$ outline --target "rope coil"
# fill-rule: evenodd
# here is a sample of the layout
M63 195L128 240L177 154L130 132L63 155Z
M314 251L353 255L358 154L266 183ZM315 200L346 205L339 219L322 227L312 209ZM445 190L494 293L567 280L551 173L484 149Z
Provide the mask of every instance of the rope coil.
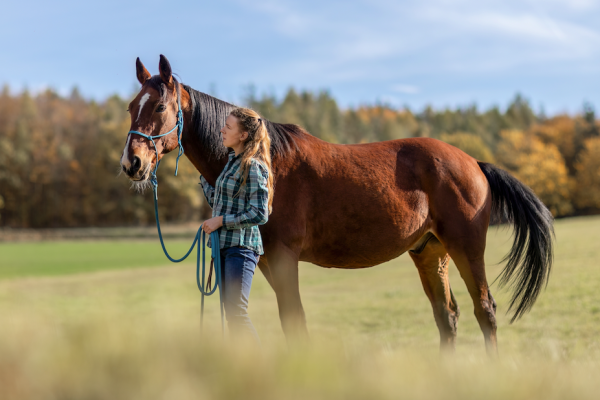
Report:
M191 253L195 246L197 249L196 272L196 280L198 288L202 295L201 308L201 328L203 324L205 296L210 296L214 294L219 287L219 295L222 333L224 334L224 315L223 302L222 279L222 269L220 253L220 242L218 230L211 233L210 236L212 247L217 250L211 253L214 261L215 279L215 284L212 290L208 287L206 279L206 234L202 229L202 224L196 234L193 242L189 249L184 256L178 259L173 258L168 252L165 245L160 226L158 211L157 194L156 196L157 186L153 186L154 195L155 216L160 242L164 253L169 260L174 263L178 263L184 261ZM202 261L201 278L200 275L200 259Z

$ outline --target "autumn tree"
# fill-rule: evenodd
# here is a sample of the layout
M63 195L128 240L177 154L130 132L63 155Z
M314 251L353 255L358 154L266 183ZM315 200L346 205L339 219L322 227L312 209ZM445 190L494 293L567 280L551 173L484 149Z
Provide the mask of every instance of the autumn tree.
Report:
M576 184L574 202L579 208L589 213L595 213L600 212L600 138L591 138L586 141L584 145L584 149L581 153L579 160L575 165L577 171L576 178Z
M485 144L481 137L473 134L462 132L458 132L453 134L449 134L443 133L440 137L441 140L458 148L478 160L491 163L495 163L495 159L490 149Z
M496 156L497 161L517 178L530 187L556 217L572 214L573 209L571 202L571 195L572 183L563 159L557 147L552 144L546 144L534 135L525 133L519 130L508 130L501 132L501 141L498 145Z
M313 135L329 142L342 144L363 143L414 137L431 137L443 140L461 149L478 160L497 163L530 186L557 216L600 212L600 180L598 176L600 153L600 128L593 107L587 103L580 115L537 116L524 96L516 96L504 110L497 106L481 111L475 105L437 110L429 106L418 112L383 104L341 108L329 91L290 90L281 98L271 94L258 95L250 88L244 101L270 121L299 124ZM76 88L66 97L49 90L33 95L26 91L14 96L6 84L0 93L0 226L27 227L132 225L153 223L154 213L150 192L140 194L129 190L129 180L120 173L120 160L130 123L126 100L116 95L99 102L84 99ZM166 221L188 221L211 215L198 186L198 173L185 157L181 159L178 178L173 176L175 155L166 155L158 172L160 182L161 216Z

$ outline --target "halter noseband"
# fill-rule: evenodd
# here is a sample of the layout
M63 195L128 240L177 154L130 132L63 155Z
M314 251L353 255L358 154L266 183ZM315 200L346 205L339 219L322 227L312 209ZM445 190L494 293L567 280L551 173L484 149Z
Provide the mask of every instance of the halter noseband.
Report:
M132 130L128 132L128 135L133 133L141 136L151 141L154 147L156 155L156 162L155 167L150 176L149 179L153 186L156 197L156 191L158 184L156 174L156 172L160 162L158 158L158 151L154 139L165 136L171 133L176 129L177 129L179 152L176 161L176 165L175 176L177 176L179 158L185 153L181 141L181 135L184 124L181 106L180 86L177 80L173 77L176 88L178 109L177 116L177 122L174 128L172 128L169 132L154 136L149 135L136 131Z

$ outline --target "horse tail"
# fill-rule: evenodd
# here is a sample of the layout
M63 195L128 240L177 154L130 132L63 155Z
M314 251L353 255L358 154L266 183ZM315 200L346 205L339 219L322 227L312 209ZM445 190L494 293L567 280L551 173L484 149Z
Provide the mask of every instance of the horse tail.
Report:
M514 309L514 314L511 319L511 323L518 319L531 309L541 290L547 284L553 261L553 243L554 235L552 214L531 189L519 181L507 172L491 164L478 162L480 168L488 180L492 195L492 221L499 222L507 222L512 224L514 239L511 250L501 262L508 261L506 266L499 276L501 286L509 284L514 290L511 300L509 310Z

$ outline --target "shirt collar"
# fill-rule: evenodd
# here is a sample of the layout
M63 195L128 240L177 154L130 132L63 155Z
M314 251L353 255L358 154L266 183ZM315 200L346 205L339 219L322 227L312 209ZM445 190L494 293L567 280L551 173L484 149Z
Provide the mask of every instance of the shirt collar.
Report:
M243 152L236 156L234 150L230 150L228 154L229 158L230 161L236 159L238 159L243 153Z

